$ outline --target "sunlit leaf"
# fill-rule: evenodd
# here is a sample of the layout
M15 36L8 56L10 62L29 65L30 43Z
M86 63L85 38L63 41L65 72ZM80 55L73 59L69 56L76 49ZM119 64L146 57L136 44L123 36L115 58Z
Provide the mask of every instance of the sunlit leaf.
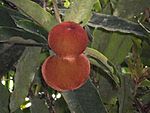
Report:
M91 15L91 10L93 6L96 2L96 0L72 0L71 5L69 10L67 10L65 17L65 19L63 20L68 21L73 21L77 23L83 22L83 24L87 23L87 22L89 19Z
M27 15L32 18L32 19L40 25L43 26L48 32L56 23L56 21L53 16L41 7L36 3L31 1L32 0L7 0L13 3L22 11Z

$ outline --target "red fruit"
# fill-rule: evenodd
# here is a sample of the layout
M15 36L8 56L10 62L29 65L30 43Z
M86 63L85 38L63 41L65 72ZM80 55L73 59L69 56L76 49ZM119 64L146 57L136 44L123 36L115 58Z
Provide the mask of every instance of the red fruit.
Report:
M88 38L87 34L83 28L78 24L73 22L63 22L59 24L52 28L53 29L49 32L48 39L48 43L50 47L57 55L62 56L75 56L81 54L85 49L88 43Z
M83 85L88 78L89 78L90 68L90 64L88 60L84 54L82 54L76 57L63 57L55 56L49 57L47 58L42 66L42 74L45 81L48 85L56 90L60 91L73 90L78 88Z

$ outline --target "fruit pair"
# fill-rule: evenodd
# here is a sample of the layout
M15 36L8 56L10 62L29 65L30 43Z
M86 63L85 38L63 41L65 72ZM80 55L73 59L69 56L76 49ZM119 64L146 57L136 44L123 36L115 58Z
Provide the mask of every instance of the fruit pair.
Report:
M79 24L72 22L65 22L61 23L52 28L53 29L49 32L48 39L48 43L50 47L56 54L56 55L48 57L42 66L42 74L45 81L48 85L56 90L60 91L73 90L78 88L83 85L88 78L89 78L90 68L90 64L87 58L84 54L82 54L86 47L88 43L88 38L87 34L84 30Z

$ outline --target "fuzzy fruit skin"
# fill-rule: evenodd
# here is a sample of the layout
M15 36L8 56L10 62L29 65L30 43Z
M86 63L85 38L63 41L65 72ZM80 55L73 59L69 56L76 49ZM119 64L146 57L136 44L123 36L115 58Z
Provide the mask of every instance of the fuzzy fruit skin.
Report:
M53 27L51 31L49 32L48 39L48 43L50 47L57 55L62 56L75 56L81 54L85 49L87 45L89 40L88 41L88 36L84 29L78 24L73 22L63 22Z
M76 57L62 57L56 56L48 57L45 61L42 66L42 74L44 79L48 86L49 86L58 91L62 91L73 90L78 88L82 86L86 81L89 77L90 69L90 65L89 61L85 55L83 54L80 55Z

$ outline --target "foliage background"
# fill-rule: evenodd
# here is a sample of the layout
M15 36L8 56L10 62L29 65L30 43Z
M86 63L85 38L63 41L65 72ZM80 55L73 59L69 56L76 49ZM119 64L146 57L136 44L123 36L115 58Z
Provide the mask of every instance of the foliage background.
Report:
M150 1L148 0L31 0L0 0L0 76L1 80L0 89L0 113L150 113L150 52ZM80 88L74 91L58 92L52 89L46 85L41 76L40 67L47 56L53 54L47 44L47 36L50 29L61 21L73 21L83 25L89 36L90 42L84 53L88 56L91 64L91 78Z

